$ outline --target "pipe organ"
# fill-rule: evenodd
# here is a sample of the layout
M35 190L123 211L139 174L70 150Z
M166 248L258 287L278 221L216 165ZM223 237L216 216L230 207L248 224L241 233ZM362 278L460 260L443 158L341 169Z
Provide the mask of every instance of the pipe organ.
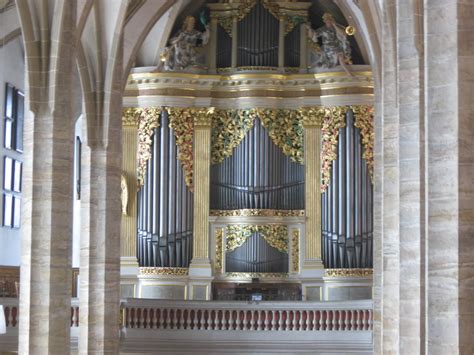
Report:
M322 69L308 66L313 55L324 57L324 42L316 43L307 36L307 27L321 19L314 19L316 3L295 1L244 0L207 3L211 21L190 31L194 22L187 17L183 29L173 37L163 56L164 65L152 72L137 71L129 76L124 97L124 121L130 134L130 121L136 125L137 150L124 152L124 159L136 160L138 192L130 206L139 206L129 215L136 217L136 232L131 236L129 227L121 233L129 245L136 244L136 255L123 255L138 260L138 296L175 297L210 299L212 286L246 282L301 286L302 298L309 300L329 299L340 291L330 289L334 278L363 278L350 281L365 290L370 289L373 242L373 176L374 164L373 83L371 73L364 64ZM200 45L207 43L204 63L196 63L194 56ZM185 38L197 46L186 52L176 43ZM341 13L336 13L336 20L347 24Z

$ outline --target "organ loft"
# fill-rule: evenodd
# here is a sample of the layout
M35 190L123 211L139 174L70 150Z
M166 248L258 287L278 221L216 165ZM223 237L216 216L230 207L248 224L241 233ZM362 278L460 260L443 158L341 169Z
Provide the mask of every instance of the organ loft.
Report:
M134 281L122 285L122 292L135 297L204 300L250 300L254 297L275 301L367 299L371 296L373 233L373 152L374 142L372 74L354 37L356 31L336 6L329 12L308 2L231 1L210 2L183 12L170 30L168 39L160 50L160 61L156 68L136 68L129 76L124 95L123 137L133 143L124 153L123 164L128 185L128 214L122 217L122 239L129 243L128 255Z

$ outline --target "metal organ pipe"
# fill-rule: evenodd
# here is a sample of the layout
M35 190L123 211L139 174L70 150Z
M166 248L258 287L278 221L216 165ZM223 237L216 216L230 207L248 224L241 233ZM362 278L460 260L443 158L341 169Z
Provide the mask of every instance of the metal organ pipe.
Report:
M331 180L327 189L322 195L323 223L323 232L324 244L323 255L325 266L329 268L354 268L372 267L372 215L373 211L372 190L372 185L366 163L362 156L363 149L361 141L360 130L354 126L354 118L351 110L346 114L346 128L340 129L337 149L338 155L336 160L332 162Z
M160 128L156 129L152 138L152 158L148 160L144 184L138 192L138 221L137 226L138 250L139 266L184 267L189 265L191 255L192 221L192 195L185 184L184 174L177 158L178 151L173 131L168 127L168 121L167 112L162 112Z

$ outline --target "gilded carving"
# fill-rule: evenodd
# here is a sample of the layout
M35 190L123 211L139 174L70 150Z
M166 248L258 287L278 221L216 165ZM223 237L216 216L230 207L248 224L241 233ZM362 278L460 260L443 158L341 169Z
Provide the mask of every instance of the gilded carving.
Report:
M123 173L121 176L121 197L122 215L128 216L128 207L129 195L128 184L126 176Z
M187 276L188 274L188 268L174 267L140 267L139 270L139 275L150 275L171 276Z
M146 168L147 162L152 156L151 147L154 130L159 127L160 123L161 108L153 107L149 108L142 108L139 116L138 133L137 163L137 178L139 186L143 186L146 173Z
M276 278L286 278L288 277L288 273L256 273L236 272L229 272L224 275L228 278L249 279L258 278L260 279L264 279L269 278L267 279Z
M373 275L373 269L367 268L360 268L356 269L346 268L340 268L338 269L326 269L325 272L325 277L369 277Z
M322 123L321 134L322 143L321 158L321 176L322 180L321 185L321 191L324 192L327 188L330 182L331 176L331 169L332 163L337 157L337 147L339 132L341 128L345 127L345 115L347 107L342 106L340 107L336 107L324 108L325 112Z
M260 209L241 209L239 210L210 210L210 216L229 217L227 216L238 217L260 216L271 217L277 216L280 217L305 217L305 210L282 210Z
M122 126L132 126L137 127L140 119L140 116L142 112L142 108L131 107L127 107L123 109L122 118Z
M173 129L178 149L178 155L177 157L181 164L183 170L186 186L193 192L193 146L194 124L193 109L185 108L167 108L169 116L169 127Z
M374 112L372 106L364 105L359 105L355 106L350 106L354 114L354 126L360 129L361 139L362 144L364 149L363 152L363 157L366 161L367 166L370 177L373 183L374 175L374 140L375 136L374 129Z
M215 259L215 269L216 273L222 273L223 271L223 239L224 229L222 228L216 228L215 233L216 250Z
M299 249L300 237L300 233L298 229L294 229L291 234L292 246L291 254L292 260L292 271L296 273L299 273Z
M247 133L254 126L255 113L251 110L218 110L213 121L212 128L212 133L211 140L212 144L211 149L211 164L219 164L226 158L232 155L233 149L238 146Z
M226 229L226 252L230 252L242 246L253 233L257 233L261 234L265 241L273 248L277 249L279 252L288 253L288 229L286 225L272 224L266 224L264 225L228 225Z
M303 154L303 128L301 120L301 116L299 112L295 110L283 109L257 109L255 110L263 125L267 129L272 142L280 148L285 155L289 156L292 161L298 163L303 164L304 159Z
M301 118L302 124L304 128L311 127L321 127L322 123L323 120L326 113L324 107L303 107L298 110L301 116Z

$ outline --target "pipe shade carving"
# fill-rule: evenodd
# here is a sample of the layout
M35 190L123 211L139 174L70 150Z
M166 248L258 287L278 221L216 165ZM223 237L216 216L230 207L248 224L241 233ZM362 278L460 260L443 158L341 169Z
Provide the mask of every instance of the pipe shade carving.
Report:
M226 252L232 251L242 246L253 233L257 233L261 234L266 242L272 247L283 253L288 253L288 228L284 225L269 224L267 225L228 225L226 229Z

